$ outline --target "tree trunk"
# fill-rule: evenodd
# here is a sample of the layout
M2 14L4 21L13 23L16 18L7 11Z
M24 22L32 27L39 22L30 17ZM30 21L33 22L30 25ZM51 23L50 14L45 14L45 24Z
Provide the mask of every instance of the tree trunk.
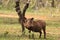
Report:
M54 2L55 4L54 0L52 0L51 5L51 7L55 7L55 5Z
M29 0L28 1L25 6L23 10L23 12L21 12L19 2L20 4L20 0L16 0L15 4L16 3L15 9L16 7L16 11L19 17L19 21L22 27L22 33L23 31L23 34L25 29L23 24L25 19L24 20L25 14L25 13L29 5L30 0L29 2Z

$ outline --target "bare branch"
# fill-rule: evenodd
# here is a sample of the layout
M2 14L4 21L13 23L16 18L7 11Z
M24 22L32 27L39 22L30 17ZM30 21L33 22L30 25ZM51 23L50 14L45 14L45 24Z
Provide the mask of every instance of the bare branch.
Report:
M22 15L25 16L25 13L29 6L30 0L28 0L28 1L25 6L23 10L23 11Z
M21 0L16 0L15 4L16 3L15 9L16 7L16 12L17 12L19 17L21 17L21 12L19 2Z

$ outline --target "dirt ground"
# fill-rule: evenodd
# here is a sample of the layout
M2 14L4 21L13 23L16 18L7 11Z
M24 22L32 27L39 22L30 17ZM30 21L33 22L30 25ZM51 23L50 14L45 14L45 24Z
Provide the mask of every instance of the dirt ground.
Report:
M43 16L39 15L41 16L37 15L28 15L27 13L26 18L32 18L32 17L36 19L47 20L54 20L52 21L56 20L59 21L60 19L60 17L59 16L55 17ZM17 14L16 15L12 14L0 14L0 17L4 17L15 18L19 18Z
M46 20L51 19L46 16L40 16L30 15L26 15L26 18L32 18L32 17L36 19ZM14 18L18 18L18 15L6 14L0 14L0 17L5 17Z

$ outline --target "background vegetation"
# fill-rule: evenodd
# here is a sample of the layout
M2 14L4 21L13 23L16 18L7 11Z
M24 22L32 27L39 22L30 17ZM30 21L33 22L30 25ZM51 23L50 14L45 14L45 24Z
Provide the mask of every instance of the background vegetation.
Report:
M30 4L29 8L31 9L35 9L33 10L38 9L39 9L43 7L49 8L50 7L60 8L60 0L29 0L31 1ZM6 9L11 10L9 9L14 10L15 8L15 0L0 0L0 9ZM20 4L21 6L19 7L24 8L22 7L26 4L27 0L20 0Z
M26 17L28 18L33 17L36 19L41 19L46 21L47 25L46 29L47 33L47 39L44 39L43 37L43 33L42 36L42 38L40 39L39 38L39 33L32 32L31 35L34 33L36 35L34 37L36 38L33 38L29 39L28 35L29 35L27 28L25 31L26 32L25 35L21 36L22 34L22 33L21 29L22 31L21 26L18 21L18 16L16 12L15 11L15 0L0 0L0 40L53 40L60 40L60 0L54 0L54 1L52 4L52 0L41 0L43 1L39 0L31 0L30 5L26 13ZM20 3L21 7L20 5L21 9L22 10L25 5L27 1L28 0L21 0ZM51 5L53 4L54 6Z

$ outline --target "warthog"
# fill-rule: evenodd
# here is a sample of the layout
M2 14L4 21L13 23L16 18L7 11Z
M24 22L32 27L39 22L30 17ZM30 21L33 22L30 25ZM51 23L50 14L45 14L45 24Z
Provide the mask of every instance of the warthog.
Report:
M29 18L31 19L25 19L24 26L25 27L29 30L29 34L31 31L35 32L39 32L40 34L39 38L41 38L42 31L43 29L44 34L44 38L46 38L46 22L42 20L34 20L34 18Z

